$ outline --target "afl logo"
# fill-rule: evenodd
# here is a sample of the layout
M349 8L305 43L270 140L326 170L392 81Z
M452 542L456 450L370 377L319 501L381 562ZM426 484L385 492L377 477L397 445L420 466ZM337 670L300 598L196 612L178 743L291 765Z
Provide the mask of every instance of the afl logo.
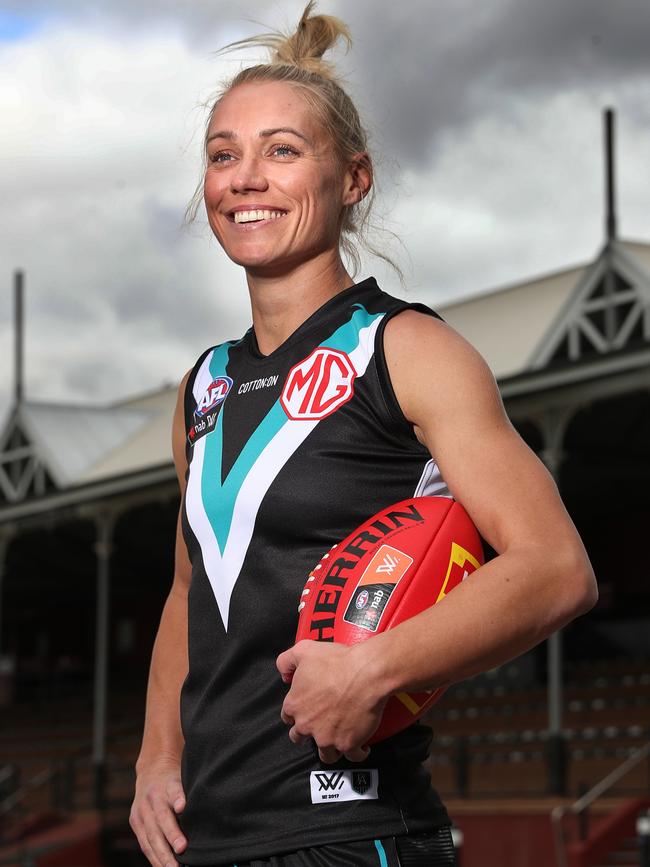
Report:
M365 607L369 599L369 595L367 590L362 590L356 598L355 603L356 608L360 610Z
M294 420L319 420L333 413L351 398L354 392L353 386L356 372L347 354L341 351L325 347L319 347L306 358L292 367L286 379L280 399L281 404L287 416Z
M212 381L199 401L195 410L195 415L198 419L213 410L223 402L227 396L233 384L233 380L227 376L221 376Z

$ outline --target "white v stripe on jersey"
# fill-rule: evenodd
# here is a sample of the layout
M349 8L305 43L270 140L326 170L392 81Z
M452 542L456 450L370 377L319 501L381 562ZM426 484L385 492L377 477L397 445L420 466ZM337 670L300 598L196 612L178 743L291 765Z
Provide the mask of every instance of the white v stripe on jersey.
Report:
M292 420L288 419L262 450L244 479L236 496L231 524L226 543L221 554L214 530L206 512L201 492L206 442L211 433L196 441L193 448L186 494L186 511L189 524L200 545L205 571L216 599L224 626L227 632L231 596L241 570L252 536L257 515L262 501L272 483L289 459L319 423L319 420ZM364 374L373 355L375 335L383 314L379 314L368 326L359 329L357 346L348 355L358 377ZM211 352L204 361L195 380L194 395L197 400L211 379L210 364L212 357Z

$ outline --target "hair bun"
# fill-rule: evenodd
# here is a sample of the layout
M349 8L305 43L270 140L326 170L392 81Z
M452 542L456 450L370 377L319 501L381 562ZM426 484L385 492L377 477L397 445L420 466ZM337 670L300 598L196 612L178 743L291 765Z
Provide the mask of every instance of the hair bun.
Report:
M309 0L302 14L294 33L290 34L274 31L242 39L225 46L223 52L246 46L257 46L267 48L271 55L271 65L292 66L330 78L334 77L332 65L321 58L341 38L346 44L346 50L352 45L351 35L347 26L341 19L334 16L318 14L312 15L316 0Z
M330 65L322 60L323 55L341 38L347 43L347 48L351 47L351 36L348 28L343 21L333 16L319 14L311 15L316 0L310 0L303 12L295 33L290 36L278 39L272 59L274 63L299 66L316 72L324 66L329 69Z

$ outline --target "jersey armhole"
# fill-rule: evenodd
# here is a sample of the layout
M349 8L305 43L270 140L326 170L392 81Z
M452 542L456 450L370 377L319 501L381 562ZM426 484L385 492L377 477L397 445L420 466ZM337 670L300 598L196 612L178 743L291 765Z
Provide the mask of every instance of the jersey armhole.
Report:
M402 410L394 390L385 356L384 345L384 330L389 321L395 316L409 309L414 310L444 321L440 315L424 304L415 302L405 304L385 314L377 330L374 357L377 374L386 410L390 418L398 427L401 431L410 434L411 438L417 441L413 428L413 424L407 419Z
M208 347L199 357L191 370L186 382L183 399L184 405L185 439L185 448L188 467L189 467L190 444L189 439L189 432L193 422L193 416L196 403L193 393L193 388L198 372L206 357L216 347Z

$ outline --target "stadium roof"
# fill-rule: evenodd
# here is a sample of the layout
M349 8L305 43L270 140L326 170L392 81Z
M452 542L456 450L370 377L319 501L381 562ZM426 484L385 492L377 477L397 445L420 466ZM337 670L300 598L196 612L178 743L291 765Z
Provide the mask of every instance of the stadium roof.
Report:
M34 497L45 497L59 491L84 488L91 497L95 483L112 479L116 484L112 488L130 490L149 479L155 482L174 477L171 444L171 426L178 386L166 386L155 391L104 406L93 406L25 401L13 409L0 435L0 520L3 516L3 501L6 506ZM171 471L159 473L161 467Z
M579 351L586 341L600 354L621 349L644 327L642 320L645 316L645 340L650 340L650 244L637 241L613 241L603 247L593 262L558 271L466 298L439 308L440 314L482 353L498 380L521 375L550 363L553 353L568 335L578 347L570 360L577 361L587 353ZM612 276L610 308L614 308L623 316L630 315L627 326L631 331L620 335L620 329L626 324L615 317L613 332L598 340L600 312L607 308L607 290L602 290L607 274Z
M439 309L444 318L478 348L505 389L514 380L520 394L539 372L577 379L611 356L619 366L623 355L639 368L650 351L650 243L612 240L605 244L594 261L459 300ZM90 498L100 491L134 490L146 484L174 481L171 446L171 426L177 391L176 386L166 386L155 391L103 406L58 404L27 400L12 409L0 434L0 523L22 514L36 500L54 500L64 492L79 492Z

